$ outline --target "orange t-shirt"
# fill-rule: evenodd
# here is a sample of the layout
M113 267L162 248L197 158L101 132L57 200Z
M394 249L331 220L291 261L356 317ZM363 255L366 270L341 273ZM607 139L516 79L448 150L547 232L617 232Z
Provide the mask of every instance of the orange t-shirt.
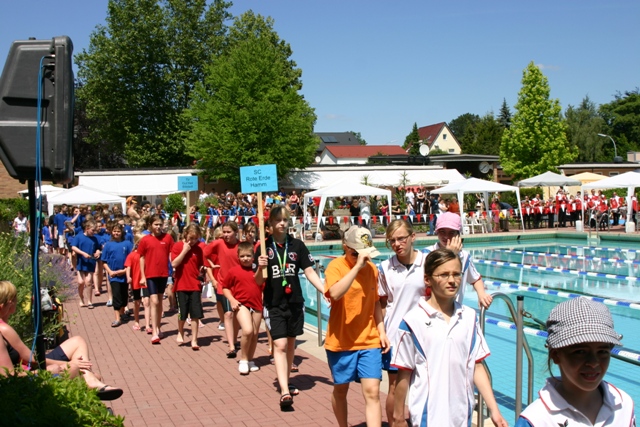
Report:
M375 305L379 299L377 290L378 272L374 264L369 262L358 273L351 286L341 299L337 301L332 300L330 313L325 342L325 349L332 351L347 351L377 348L381 346L379 334L374 319ZM329 289L349 272L352 267L343 256L330 262L325 271L325 295L329 297Z

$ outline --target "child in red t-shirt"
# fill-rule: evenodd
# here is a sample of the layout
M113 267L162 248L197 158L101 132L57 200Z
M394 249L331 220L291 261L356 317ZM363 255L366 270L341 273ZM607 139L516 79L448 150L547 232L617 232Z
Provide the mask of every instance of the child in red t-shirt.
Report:
M238 254L240 265L230 269L223 282L223 292L236 316L242 330L241 345L242 356L239 362L239 371L241 375L246 375L259 369L252 360L256 350L259 328L262 317L263 306L262 301L262 288L256 283L253 265L254 255L253 244L249 242L241 242L238 246ZM260 257L258 269L267 266L266 257Z
M133 330L137 331L141 330L139 323L140 304L141 300L145 310L145 330L147 334L152 334L152 329L150 325L149 306L149 296L147 286L140 284L140 256L137 251L138 244L143 235L137 233L134 237L134 249L127 257L125 261L125 265L127 281L131 286L134 302L134 321Z
M199 325L199 321L203 316L203 310L201 298L202 286L199 276L204 264L203 250L200 245L201 231L198 224L192 223L184 229L183 239L173 245L170 255L175 277L174 288L177 296L179 311L177 343L181 345L184 341L184 325L188 316L193 320L191 324L192 332L191 348L195 351L200 349L197 343Z

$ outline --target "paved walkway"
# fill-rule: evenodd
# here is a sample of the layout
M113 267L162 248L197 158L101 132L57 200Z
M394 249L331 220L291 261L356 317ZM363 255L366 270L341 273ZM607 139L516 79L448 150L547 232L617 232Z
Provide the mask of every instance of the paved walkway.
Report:
M125 393L121 399L109 403L114 413L125 417L125 426L280 426L284 425L321 426L336 426L330 400L332 386L329 369L323 357L325 351L317 347L317 336L307 332L300 338L295 360L301 371L293 374L291 381L300 391L300 395L294 398L294 411L280 412L275 369L269 362L266 335L261 333L255 361L261 370L246 376L239 376L237 359L227 359L223 338L217 329L217 312L213 302L205 302L205 328L200 330L200 351L192 351L189 345L179 347L175 340L177 332L177 313L163 318L162 327L165 336L160 345L150 345L150 337L142 332L132 330L133 321L112 329L113 309L105 306L106 293L99 297L94 298L95 309L80 308L77 301L68 301L65 306L70 336L81 335L89 342L91 356L96 369L108 384L122 388ZM349 424L364 427L364 402L359 384L352 384L349 396ZM381 401L387 397L381 393Z

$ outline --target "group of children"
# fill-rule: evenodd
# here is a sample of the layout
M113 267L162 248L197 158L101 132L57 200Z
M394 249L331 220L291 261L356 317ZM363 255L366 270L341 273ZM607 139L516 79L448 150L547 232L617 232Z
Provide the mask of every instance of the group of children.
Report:
M376 266L371 260L378 255L368 230L354 226L345 233L343 242L344 256L332 261L326 269L325 293L332 303L325 347L334 383L332 402L338 426L347 426L347 393L351 382L360 381L365 402L365 416L367 426L381 426L379 387L383 369L389 373L389 390L385 407L390 426L406 426L405 405L408 396L409 426L470 426L474 405L474 386L485 400L492 422L497 426L508 426L499 410L483 360L491 354L478 324L476 311L461 304L465 285L471 284L478 293L479 304L486 308L492 303L468 253L462 249L460 217L450 212L439 216L436 226L438 243L419 252L414 248L415 234L410 223L404 220L393 220L386 229L386 245L396 253ZM633 402L627 394L603 381L614 345L620 345L620 338L613 328L613 321L605 305L583 298L576 298L560 304L552 311L547 322L550 373L552 362L560 368L560 377L551 376L539 394L539 398L522 413L516 423L517 427L562 426L635 426Z
M494 425L507 426L494 397L483 361L490 353L472 308L462 305L465 283L474 286L481 306L487 308L493 303L469 254L462 248L460 216L447 212L438 217L435 230L439 242L421 251L414 248L416 235L410 222L400 219L392 221L386 229L386 244L395 254L376 266L372 261L378 254L368 228L354 226L345 232L343 242L344 255L333 260L326 268L324 285L316 273L314 260L303 242L288 235L289 213L284 205L270 209L265 254L255 240L255 225L245 229L244 241L240 241L236 222L225 222L211 244L204 244L198 224L187 226L178 242L166 233L164 220L157 215L150 217L147 229L135 233L131 242L120 223L109 223L109 241L102 245L95 235L99 224L91 218L83 222L84 231L70 239L72 250L76 253L81 304L91 307L92 273L101 259L110 281L115 318L113 326L119 326L128 300L128 284L133 292L135 323L133 329L149 332L152 344L161 343L162 298L171 275L179 311L177 343L182 344L186 341L185 323L191 319L191 349L198 350L198 331L203 312L201 297L203 282L210 281L215 289L220 325L226 332L229 358L237 358L236 339L241 327L239 371L243 376L260 369L254 362L258 333L263 316L269 332L282 410L290 409L298 390L289 383L296 338L304 332L304 300L298 273L302 272L314 287L323 292L331 306L325 348L334 385L331 399L338 426L347 426L347 396L350 382L361 382L367 426L379 426L383 422L379 393L382 370L389 372L389 390L384 407L390 426L406 426L405 402L408 396L410 425L456 426L469 425L474 407L474 385L485 400ZM551 376L537 400L520 415L517 426L596 425L635 425L633 403L627 394L603 381L613 346L621 344L606 306L586 299L574 299L555 307L548 319L549 368L552 362L560 367L560 377ZM140 301L145 301L146 328L139 328ZM89 288L88 305L83 289Z

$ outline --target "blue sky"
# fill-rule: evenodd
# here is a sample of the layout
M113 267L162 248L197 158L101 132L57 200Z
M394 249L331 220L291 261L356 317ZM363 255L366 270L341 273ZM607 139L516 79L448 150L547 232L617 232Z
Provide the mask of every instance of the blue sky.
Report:
M615 94L640 87L640 2L636 0L541 1L537 2L510 1L344 0L236 0L231 10L236 16L251 8L257 14L274 18L276 32L293 48L293 58L302 70L303 94L318 115L315 131L319 132L358 131L372 145L401 144L415 122L421 126L452 120L464 113L483 114L498 112L504 98L513 111L521 85L522 72L530 60L539 65L549 81L552 97L560 100L563 110L569 105L578 105L587 94L598 105L612 101ZM11 41L33 36L41 40L64 34L72 38L76 54L89 46L89 37L95 26L105 22L107 0L4 0L0 17L0 68L4 65Z

